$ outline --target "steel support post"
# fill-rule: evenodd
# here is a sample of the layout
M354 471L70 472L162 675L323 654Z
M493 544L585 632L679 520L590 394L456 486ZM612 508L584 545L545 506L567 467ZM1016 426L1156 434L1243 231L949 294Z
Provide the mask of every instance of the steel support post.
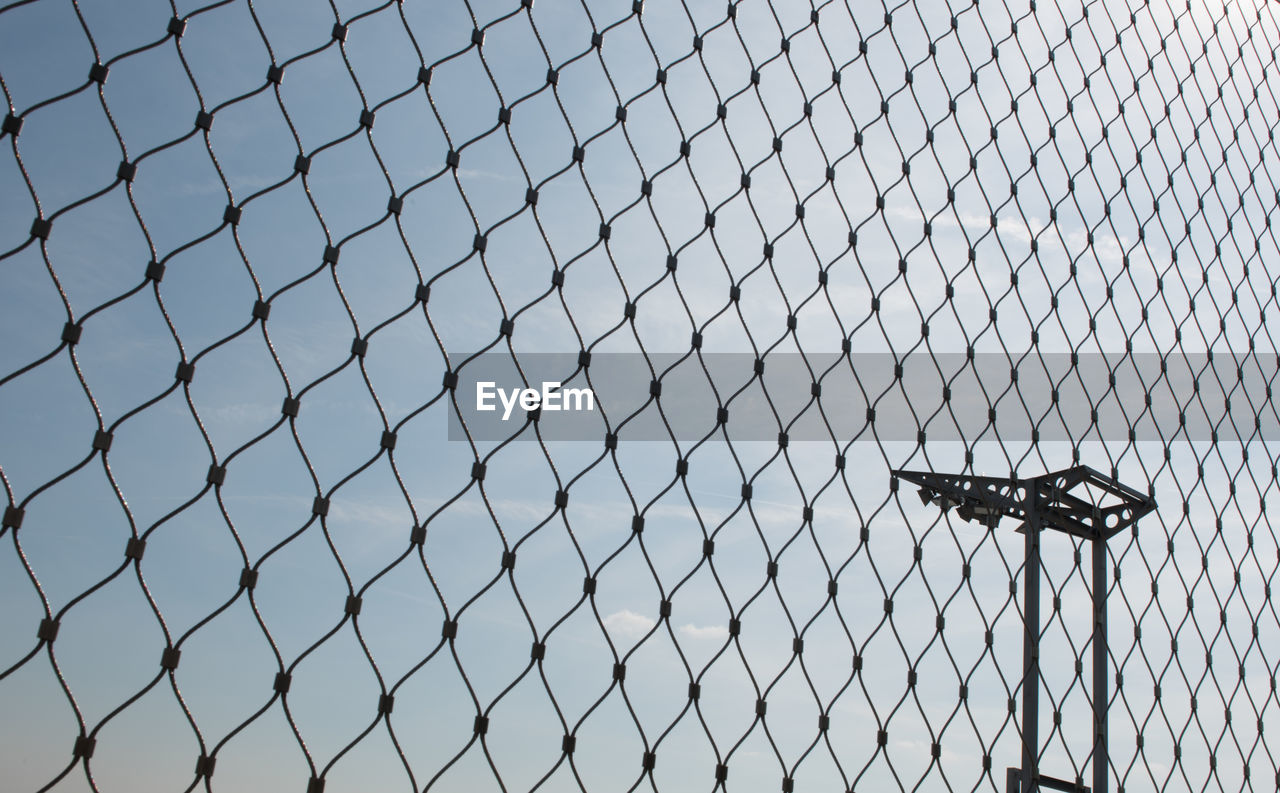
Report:
M1107 793L1109 764L1108 742L1109 670L1107 634L1107 596L1108 588L1106 540L1099 536L1092 543L1093 657L1093 696L1094 742L1092 763L1093 771L1092 793Z
M1024 630L1022 726L1022 793L1035 793L1034 783L1038 775L1038 759L1039 749L1038 732L1039 654L1038 650L1040 633L1039 604L1041 569L1040 544L1041 522L1036 488L1030 487L1027 494L1028 505L1025 524L1024 597Z

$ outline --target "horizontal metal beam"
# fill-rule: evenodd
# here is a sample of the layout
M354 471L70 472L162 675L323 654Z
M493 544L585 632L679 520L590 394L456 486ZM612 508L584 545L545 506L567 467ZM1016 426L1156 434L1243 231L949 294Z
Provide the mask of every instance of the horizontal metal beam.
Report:
M1036 784L1041 788L1062 791L1069 793L1091 793L1091 788L1084 785L1043 775L1038 775L1036 779Z
M926 471L893 470L890 476L920 486L923 499L935 501L945 510L955 507L962 519L993 524L1001 518L1007 517L1026 522L1026 497L1034 492L1043 528L1056 530L1085 539L1105 540L1131 526L1139 519L1155 509L1155 500L1087 466L1075 467L1024 479L938 473ZM1119 502L1104 507L1069 491L1083 485L1098 489Z
M1035 783L1039 788L1046 789L1064 791L1068 793L1091 793L1091 787L1043 775L1035 775ZM1021 769L1010 766L1007 770L1006 779L1006 793L1021 793Z

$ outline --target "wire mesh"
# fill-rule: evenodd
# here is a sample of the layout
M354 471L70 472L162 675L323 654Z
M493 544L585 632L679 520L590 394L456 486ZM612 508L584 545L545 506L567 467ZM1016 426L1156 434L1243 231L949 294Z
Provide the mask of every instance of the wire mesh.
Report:
M0 481L4 482L0 686L6 788L44 790L1001 790L1023 747L1015 701L1033 684L1044 702L1036 751L1043 774L1077 782L1091 778L1091 586L1079 539L1045 536L1039 680L1022 679L1022 537L944 514L889 486L892 468L1030 476L1084 462L1156 497L1162 509L1110 541L1109 779L1116 790L1274 790L1278 621L1270 593L1280 549L1265 508L1274 488L1276 260L1276 6L1267 3L985 2L579 1L91 3L22 0L0 7L3 211L0 215ZM642 374L634 410L599 408L594 442L562 440L529 412L499 438L471 431L469 377L486 355L517 365L547 351L576 361L562 379L588 384L610 354ZM692 374L714 393L700 432L676 432L671 382ZM865 387L867 354L933 371L929 386ZM734 435L731 420L753 399L767 407L749 435ZM866 411L832 396L838 381L860 388ZM969 380L981 402L956 406L950 394ZM1116 389L1120 370L1137 372L1139 391ZM732 352L728 374L705 361Z

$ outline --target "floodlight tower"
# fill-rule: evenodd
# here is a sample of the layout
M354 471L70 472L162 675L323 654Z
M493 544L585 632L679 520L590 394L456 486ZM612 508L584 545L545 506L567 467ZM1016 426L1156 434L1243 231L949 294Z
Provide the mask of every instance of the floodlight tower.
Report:
M1093 708L1092 793L1108 793L1107 709L1108 705L1107 590L1106 541L1156 509L1155 499L1085 465L1076 467L1025 479L896 470L890 472L893 491L900 479L918 485L921 502L937 504L945 512L954 507L963 520L980 522L994 529L1001 518L1010 517L1022 522L1017 531L1024 534L1024 631L1021 728L1022 736L1022 768L1008 770L1007 793L1038 793L1042 788L1090 793L1085 786L1038 773L1039 742L1038 738L1039 650L1040 629L1039 606L1041 567L1040 532L1048 528L1091 541L1092 554L1093 668L1092 704Z

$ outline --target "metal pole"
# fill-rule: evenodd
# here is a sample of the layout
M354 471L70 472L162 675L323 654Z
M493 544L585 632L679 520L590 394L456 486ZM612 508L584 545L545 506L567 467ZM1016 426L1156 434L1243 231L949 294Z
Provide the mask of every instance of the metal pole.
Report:
M1039 668L1038 646L1039 642L1039 598L1041 566L1040 561L1040 520L1036 487L1032 485L1028 488L1025 533L1024 591L1024 637L1022 725L1022 793L1037 793L1034 784L1038 774L1038 704Z
M1092 584L1094 629L1093 634L1093 700L1094 734L1095 738L1093 756L1093 793L1107 793L1109 763L1108 748L1108 717L1109 695L1108 689L1107 594L1108 588L1105 539L1098 537L1092 541Z

